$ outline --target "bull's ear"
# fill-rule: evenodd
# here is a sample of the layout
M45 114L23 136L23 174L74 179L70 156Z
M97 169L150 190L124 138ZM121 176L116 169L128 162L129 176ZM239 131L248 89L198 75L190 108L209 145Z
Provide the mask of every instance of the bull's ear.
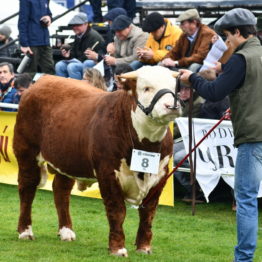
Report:
M136 94L136 83L138 75L136 71L133 71L129 72L119 75L119 79L120 78L123 85L123 89L128 90L126 91L131 90L133 95Z
M129 91L129 90L133 91L129 94L135 95L136 93L136 86L137 80L133 78L129 79L125 79L125 80L123 83L122 81L123 87L123 89ZM123 81L123 78L122 80Z

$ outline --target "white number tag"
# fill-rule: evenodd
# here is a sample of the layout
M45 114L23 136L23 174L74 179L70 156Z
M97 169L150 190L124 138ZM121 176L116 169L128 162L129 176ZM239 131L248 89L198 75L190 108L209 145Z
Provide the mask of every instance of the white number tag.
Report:
M148 173L157 174L159 171L160 153L156 153L139 150L133 149L132 154L131 160L131 164L130 169L133 171Z

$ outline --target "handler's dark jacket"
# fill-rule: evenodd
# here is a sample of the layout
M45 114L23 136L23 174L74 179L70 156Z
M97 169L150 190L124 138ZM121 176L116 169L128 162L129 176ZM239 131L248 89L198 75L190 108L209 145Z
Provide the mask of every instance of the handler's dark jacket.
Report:
M239 89L235 89L230 95L230 100L232 113L231 117L234 131L235 141L235 145L237 146L240 144L250 142L262 142L262 133L261 110L260 111L262 100L262 47L259 41L256 37L252 37L236 49L235 53L243 55L246 61L246 75L245 80L243 84Z

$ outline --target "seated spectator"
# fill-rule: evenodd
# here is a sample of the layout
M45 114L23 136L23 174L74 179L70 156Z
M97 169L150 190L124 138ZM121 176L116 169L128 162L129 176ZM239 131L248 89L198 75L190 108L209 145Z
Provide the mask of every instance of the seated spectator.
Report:
M68 45L61 45L61 53L64 59L56 63L55 67L56 75L60 76L73 78L81 80L83 77L83 71L85 68L89 68L93 67L96 63L98 56L94 59L89 58L89 50L94 51L99 54L103 54L105 52L104 47L104 40L102 36L98 32L91 28L85 13L79 13L73 17L69 23L69 26L71 26L75 34L75 40L72 44Z
M116 8L112 8L114 9L109 10L107 14L105 14L104 19L105 22L108 22L108 27L109 25L108 31L106 37L106 44L110 43L114 41L114 32L111 28L113 22L116 17L120 15L127 15L126 10L122 8L118 7Z
M106 65L115 66L122 63L128 63L135 70L131 63L138 59L137 53L136 51L138 47L144 47L148 36L148 34L142 31L142 29L138 27L133 24L130 18L124 15L120 15L115 18L112 24L112 28L115 32L114 43L109 44L107 47L107 53L111 55L105 57L105 62L108 64Z
M113 20L118 16L121 15L126 15L126 10L122 8L114 8L110 10L109 11L104 17L104 20L108 22L108 29L107 31L105 44L108 45L108 44L113 42L114 40L114 32L111 28ZM88 57L88 59L92 60L96 62L100 62L103 58L104 60L104 55L100 54L93 50L88 49L85 53ZM106 82L109 87L111 83L113 75L111 68L104 62L104 77Z
M26 73L22 73L24 74L19 75L15 78L14 85L14 87L16 90L17 91L15 96L14 99L14 103L18 104L20 101L21 97L23 93L32 83L32 79L30 75L31 74Z
M114 76L114 86L112 91L117 91L115 90L123 89L123 83L120 81L119 76L119 75L129 72L133 71L132 67L129 64L125 63L121 63L123 64L119 64L115 67Z
M176 43L183 31L177 26L172 24L169 20L164 18L161 14L157 12L153 12L148 15L143 23L142 28L144 32L150 33L144 48L137 48L137 54L140 60L135 67L137 69L143 65L147 64L151 65L155 65L159 63L164 57L173 47Z
M0 28L0 47L4 45L9 43L9 42L13 40L10 36L12 31L10 27L6 25L2 25ZM8 46L8 47L1 50L0 51L0 57L11 57L15 54L18 49L18 45L14 43Z
M16 89L13 87L14 83L14 70L13 65L7 62L4 62L0 63L0 102L5 103L15 103L15 99ZM14 109L6 108L1 108L2 111L15 111Z
M209 51L212 41L211 43L212 37L217 34L206 25L202 24L198 11L195 9L189 9L179 15L177 19L183 32L183 33L178 40L175 45L170 52L166 55L162 61L162 65L167 67L171 67L176 69L183 68L187 68L196 73L201 66L203 62Z
M107 89L105 81L102 75L99 70L98 70L94 68L88 68L90 69L85 69L83 77L83 80L94 86L98 88L106 91Z
M15 66L17 66L21 61L21 59L19 58L15 58L19 49L18 45L14 42L7 47L0 50L0 62L7 62L11 63ZM11 33L12 32L10 27L6 25L2 25L0 28L0 47L2 47L7 44L11 42L13 39L10 37Z

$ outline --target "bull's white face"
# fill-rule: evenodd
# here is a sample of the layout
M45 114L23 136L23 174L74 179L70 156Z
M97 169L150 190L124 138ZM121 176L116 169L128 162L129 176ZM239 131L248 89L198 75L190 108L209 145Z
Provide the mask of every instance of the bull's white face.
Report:
M166 127L170 121L173 121L180 113L180 109L176 108L174 96L170 93L166 93L158 100L149 116L146 116L144 112L138 107L136 109L132 114L133 124L137 132L140 139L147 138L153 142L157 141L161 141L166 131ZM172 75L172 71L166 68L159 66L146 66L136 71L138 72L137 83L136 89L138 97L138 101L145 107L148 107L159 90L163 89L167 89L175 93L176 79Z
M159 66L150 67L152 66L147 66L138 70L137 87L137 93L139 102L145 107L148 107L156 94L159 90L163 89L167 89L175 93L176 79L172 76L172 72L169 69ZM161 97L155 105L151 113L151 117L155 120L160 123L166 124L173 119L178 115L178 111L175 107L175 100L173 94L167 93Z

